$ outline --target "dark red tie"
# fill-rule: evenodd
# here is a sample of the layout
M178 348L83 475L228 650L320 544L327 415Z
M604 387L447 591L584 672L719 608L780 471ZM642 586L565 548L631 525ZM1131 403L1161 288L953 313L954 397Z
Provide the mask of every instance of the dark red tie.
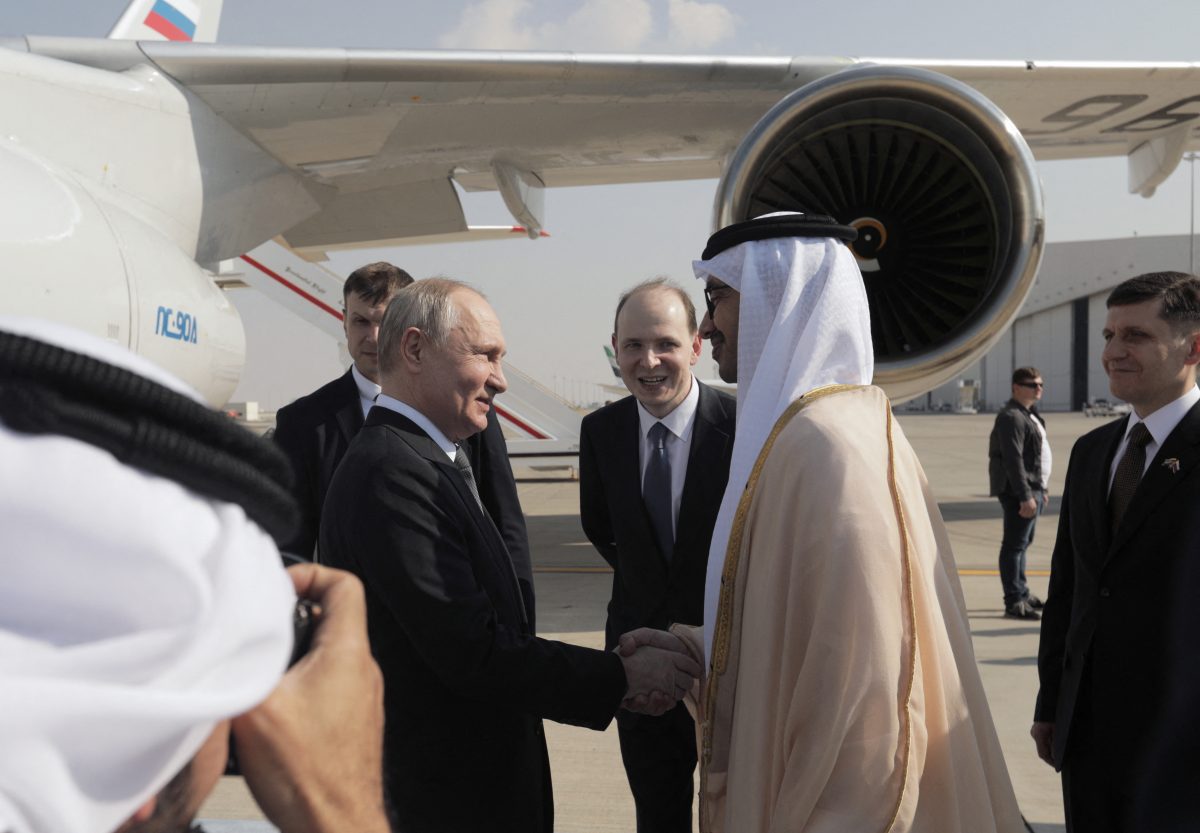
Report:
M1117 466L1109 496L1109 504L1111 527L1114 536L1135 493L1144 471L1146 455L1145 446L1154 439L1143 422L1138 422L1129 431L1126 450Z

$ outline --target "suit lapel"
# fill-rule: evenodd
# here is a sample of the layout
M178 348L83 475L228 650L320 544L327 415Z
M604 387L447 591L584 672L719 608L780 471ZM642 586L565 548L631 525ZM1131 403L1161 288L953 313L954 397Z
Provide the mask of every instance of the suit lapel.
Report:
M1087 469L1085 479L1087 494L1085 503L1090 513L1090 522L1088 526L1096 537L1096 547L1087 549L1094 557L1102 559L1109 549L1111 534L1111 524L1108 509L1108 487L1109 473L1116 450L1124 434L1128 420L1127 418L1112 424L1106 434L1097 438L1096 451L1104 454L1090 454L1091 462Z
M342 378L345 399L344 403L337 412L335 418L347 444L354 438L361 429L364 422L359 392L351 371L349 369Z
M369 424L387 424L400 433L408 445L420 456L442 471L464 504L465 510L480 530L485 539L492 541L500 572L511 577L511 593L523 624L528 624L529 620L520 586L511 557L495 524L476 502L462 474L438 444L416 424L403 415L388 408L377 407L372 409Z
M1108 549L1108 558L1125 545L1154 509L1164 501L1176 485L1184 481L1190 470L1200 462L1200 403L1193 406L1160 447L1146 472L1139 483L1115 537ZM1166 461L1175 461L1170 466Z
M715 462L722 459L726 446L732 439L727 432L716 427L721 415L718 398L706 387L697 381L699 388L699 398L689 453L676 530L676 548L691 545L689 531L705 526L692 514L716 503L704 498L714 483L720 480L713 478L708 468Z

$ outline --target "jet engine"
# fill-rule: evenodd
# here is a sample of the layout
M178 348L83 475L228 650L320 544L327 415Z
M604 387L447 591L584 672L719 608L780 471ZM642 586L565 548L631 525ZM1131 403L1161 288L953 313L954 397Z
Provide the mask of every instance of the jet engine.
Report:
M208 274L163 233L135 215L112 188L105 189L34 154L4 136L0 138L0 264L5 268L0 313L53 320L123 346L168 370L202 394L214 407L224 405L237 386L245 355L245 335L236 309Z
M876 362L875 381L897 402L913 398L944 383L981 357L1015 318L1034 281L1044 242L1044 217L1040 185L1031 153L1013 123L993 104L970 87L938 73L912 68L866 66L839 72L806 85L781 100L754 127L731 156L717 190L714 221L717 228L766 213L785 210L828 214L859 231L852 248L866 284Z

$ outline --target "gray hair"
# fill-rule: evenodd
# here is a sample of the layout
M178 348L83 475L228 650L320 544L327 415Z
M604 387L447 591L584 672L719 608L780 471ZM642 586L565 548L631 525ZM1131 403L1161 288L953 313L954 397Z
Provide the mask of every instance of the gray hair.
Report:
M379 329L378 342L380 371L390 372L404 332L410 328L416 328L436 346L444 346L450 334L458 324L459 311L452 299L454 293L465 290L483 297L475 288L463 282L443 277L438 277L417 281L399 291L389 303Z

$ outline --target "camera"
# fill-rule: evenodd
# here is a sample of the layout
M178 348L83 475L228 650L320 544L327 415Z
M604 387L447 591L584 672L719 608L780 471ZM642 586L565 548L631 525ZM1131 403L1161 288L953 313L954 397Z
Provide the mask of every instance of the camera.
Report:
M296 664L308 651L311 646L312 637L316 622L316 615L313 603L306 599L298 599L293 610L293 648L288 664L289 668Z

